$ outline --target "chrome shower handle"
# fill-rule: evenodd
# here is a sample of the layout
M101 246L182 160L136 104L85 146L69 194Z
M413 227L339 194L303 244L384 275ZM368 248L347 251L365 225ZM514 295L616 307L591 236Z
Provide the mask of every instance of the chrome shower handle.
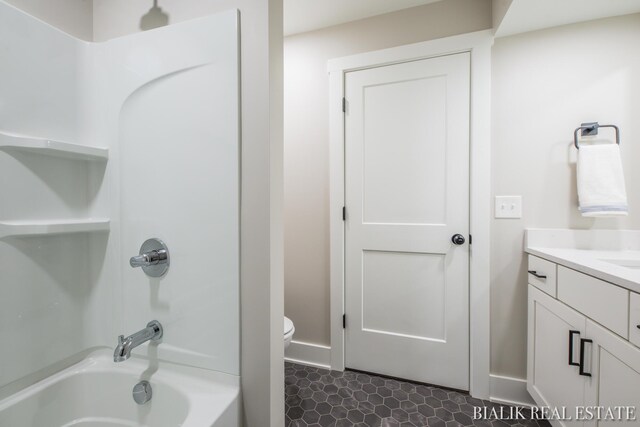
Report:
M130 258L130 266L136 268L141 267L145 274L151 277L160 277L167 273L170 262L169 250L162 240L155 238L146 240L141 247L138 255Z
M130 265L135 268L138 267L143 267L161 264L166 263L168 259L168 254L166 250L162 249L158 250L153 250L130 258Z
M150 265L147 254L143 254L143 255L134 256L130 258L130 263L131 267L135 268L138 267L146 266Z

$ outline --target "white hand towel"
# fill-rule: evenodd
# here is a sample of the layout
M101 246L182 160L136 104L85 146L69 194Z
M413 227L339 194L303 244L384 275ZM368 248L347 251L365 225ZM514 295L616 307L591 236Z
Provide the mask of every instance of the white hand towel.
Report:
M589 145L583 144L579 150L577 168L577 182L579 201L579 208L583 216L593 217L606 216L627 216L628 208L625 183L619 147L617 144L607 144Z

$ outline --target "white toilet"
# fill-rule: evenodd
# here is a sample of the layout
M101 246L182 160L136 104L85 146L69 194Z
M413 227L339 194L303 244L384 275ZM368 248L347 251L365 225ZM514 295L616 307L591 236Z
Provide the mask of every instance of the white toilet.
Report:
M293 322L288 318L284 316L284 347L285 349L290 345L295 329Z

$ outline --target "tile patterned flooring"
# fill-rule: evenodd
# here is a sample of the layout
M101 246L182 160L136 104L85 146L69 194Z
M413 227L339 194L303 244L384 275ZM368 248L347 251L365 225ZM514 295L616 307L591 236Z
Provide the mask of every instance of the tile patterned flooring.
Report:
M491 408L498 408L502 406L486 401L475 399L464 393L351 371L344 372L324 370L286 362L285 371L286 427L303 427L390 426L447 427L474 426L483 427L550 427L548 421L524 420L473 420L474 406L485 406Z

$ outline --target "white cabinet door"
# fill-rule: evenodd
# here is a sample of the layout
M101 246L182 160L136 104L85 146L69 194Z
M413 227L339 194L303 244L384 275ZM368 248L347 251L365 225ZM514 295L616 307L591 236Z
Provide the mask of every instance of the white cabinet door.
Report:
M640 350L594 322L587 320L586 335L592 342L584 344L585 352L585 365L584 370L591 375L587 383L585 401L586 406L610 408L625 406L629 406L640 409ZM626 425L640 426L640 420L620 422L609 419L601 419L586 423L589 425L602 427ZM636 418L640 418L640 415L636 414Z
M467 390L469 383L469 268L468 232L469 224L469 125L470 56L468 52L351 72L345 76L346 112L345 116L346 238L346 367ZM458 244L452 242L453 234L460 234Z
M528 364L527 389L538 405L553 407L566 407L568 411L573 412L575 407L583 405L585 382L587 377L579 375L579 347L580 339L585 337L586 318L582 315L529 284L528 289ZM580 426L585 423L576 420L566 421L555 420L551 423L557 426Z

